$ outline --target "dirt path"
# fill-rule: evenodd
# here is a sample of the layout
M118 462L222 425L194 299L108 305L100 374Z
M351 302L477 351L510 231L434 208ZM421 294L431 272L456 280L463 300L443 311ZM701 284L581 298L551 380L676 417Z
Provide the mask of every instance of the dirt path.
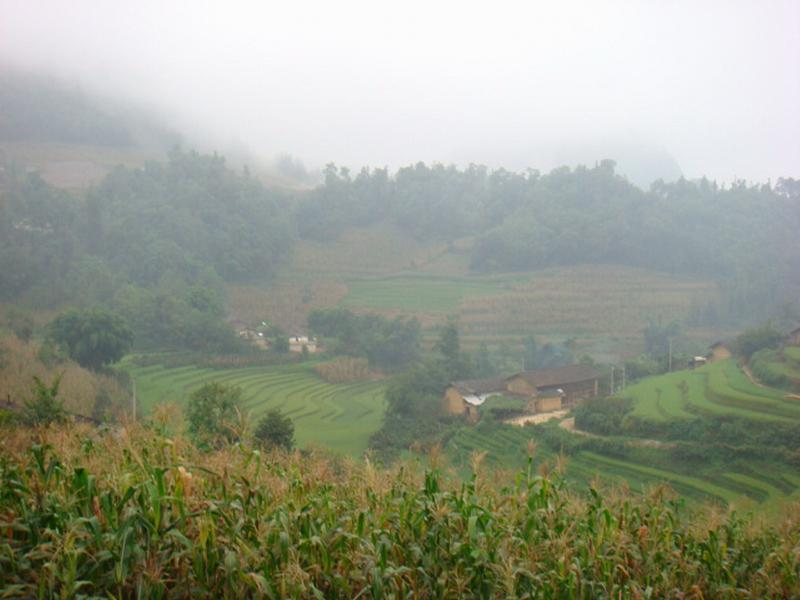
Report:
M741 365L741 369L752 383L759 387L766 388L766 386L757 380L750 370L749 366L745 365Z
M567 410L558 410L560 411L555 411L530 415L525 415L506 420L505 423L519 426L523 426L529 423L536 424L544 423L554 418L562 419L568 412Z
M578 435L587 437L600 438L605 437L575 428L575 417L563 418L570 411L566 410L560 410L551 412L532 415L526 415L503 421L507 424L522 426L529 423L538 424L544 423L554 418L560 418L559 427ZM672 442L666 442L654 439L632 439L625 442L627 445L639 447L667 448L673 448L677 445Z

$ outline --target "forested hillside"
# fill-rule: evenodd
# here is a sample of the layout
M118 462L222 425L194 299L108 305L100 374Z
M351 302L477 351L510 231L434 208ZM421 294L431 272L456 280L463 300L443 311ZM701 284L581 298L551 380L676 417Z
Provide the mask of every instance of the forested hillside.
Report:
M466 169L418 164L391 175L385 170L363 171L353 178L346 170L328 167L325 183L309 193L270 191L248 174L231 171L221 157L174 151L165 164L151 163L140 169L117 168L80 201L49 185L35 174L22 173L11 165L4 167L0 230L0 297L37 306L106 304L122 312L137 325L139 344L173 347L187 344L186 337L207 315L217 319L225 313L224 283L267 283L299 237L331 241L348 228L390 221L411 237L446 242L471 236L470 262L475 272L503 272L582 264L617 264L715 280L723 287L722 302L695 311L710 321L765 318L794 296L800 282L800 249L795 238L800 226L800 194L796 180L780 180L775 186L738 183L724 188L706 180L655 184L646 193L615 174L610 160L592 168L558 169L544 176L533 171L523 174L472 166ZM207 349L214 345L207 340L190 343Z
M0 207L0 299L42 308L66 305L105 305L122 313L134 327L139 347L188 347L205 350L221 350L235 346L231 331L220 321L225 312L224 281L266 280L289 249L294 236L292 219L280 202L282 195L267 190L254 179L227 169L223 158L174 151L166 164L149 163L142 169L118 168L81 201L48 185L36 174L20 173L10 165L5 171Z
M260 306L258 286L273 296L299 293L292 269L307 268L308 245L332 259L304 285L311 289L341 285L341 272L357 272L356 264L369 255L373 275L413 273L432 260L460 265L420 275L434 279L363 283L359 275L329 299L293 302L290 327L298 328L312 308L333 308L339 302L361 309L383 310L384 317L395 318L399 309L420 318L424 327L441 321L441 314L427 318L423 311L440 310L463 313L465 322L487 307L470 305L468 296L489 296L490 313L506 315L481 335L519 328L527 309L519 308L543 285L512 283L515 274L596 265L640 269L683 279L678 285L699 290L669 307L671 312L690 301L692 326L737 328L741 322L771 317L800 291L800 246L795 241L800 225L800 183L782 178L773 185L739 182L722 186L708 180L657 182L644 191L616 173L613 160L605 160L593 167L559 168L547 173L419 163L395 171L365 168L355 174L331 164L324 170L324 183L307 191L269 189L246 169L231 169L222 157L174 149L160 162L126 155L133 167L98 165L91 152L109 153L138 145L142 131L163 145L175 138L150 119L114 109L107 103L54 81L2 70L0 74L0 143L14 149L0 156L0 300L40 308L104 306L122 314L135 330L137 348L233 351L237 342L223 320L228 314L227 293L248 297L246 304ZM340 256L329 249L356 229L381 237L391 228L394 245L357 248L357 256ZM58 152L77 162L30 159L45 150L41 143L59 142ZM586 331L572 323L548 323L569 337ZM491 277L503 274L505 281L479 282L476 276ZM268 288L278 271L286 285ZM68 191L47 182L71 181ZM446 282L446 275L466 278ZM299 289L301 298L314 295Z
M453 166L417 164L400 170L393 177L386 169L363 170L354 176L346 169L328 166L324 185L300 200L298 230L304 238L334 239L348 227L373 224L388 219L419 239L451 241L470 235L476 239L470 255L473 270L484 272L509 272L578 264L618 264L664 271L676 275L698 275L714 279L724 286L726 302L711 312L739 319L765 315L765 309L781 303L800 283L800 247L796 242L796 233L800 228L800 187L795 179L781 179L774 185L737 182L726 186L704 179L697 181L656 182L645 192L614 173L614 161L607 160L594 167L560 168L543 175L533 169L520 174L473 165L461 170Z

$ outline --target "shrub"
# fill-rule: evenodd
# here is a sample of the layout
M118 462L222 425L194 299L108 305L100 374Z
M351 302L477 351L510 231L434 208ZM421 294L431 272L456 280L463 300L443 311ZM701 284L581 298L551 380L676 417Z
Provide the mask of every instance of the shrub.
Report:
M25 402L23 417L23 421L30 425L44 425L65 420L66 414L62 401L58 399L59 386L64 373L60 373L48 387L40 377L34 376L34 392L33 397Z
M746 330L736 338L734 348L737 353L747 359L750 359L753 354L760 350L770 348L774 349L779 347L785 336L769 323L757 327L751 328Z
M257 442L267 447L277 447L282 448L288 451L292 449L294 445L294 425L290 417L282 415L281 410L275 409L267 412L266 414L259 422L254 433L254 436Z
M627 414L632 410L632 400L628 398L607 397L593 399L578 406L575 410L575 425L579 429L602 435L618 435L623 434L623 424Z

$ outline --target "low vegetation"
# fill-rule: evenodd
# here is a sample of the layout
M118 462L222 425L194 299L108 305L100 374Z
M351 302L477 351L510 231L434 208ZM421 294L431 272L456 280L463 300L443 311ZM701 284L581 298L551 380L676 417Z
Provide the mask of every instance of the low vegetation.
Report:
M34 340L24 342L14 335L0 336L0 401L14 405L18 411L37 393L35 377L48 389L58 379L58 400L66 411L84 416L113 421L120 417L130 406L130 381L126 375L115 371L94 372L84 368L51 346Z

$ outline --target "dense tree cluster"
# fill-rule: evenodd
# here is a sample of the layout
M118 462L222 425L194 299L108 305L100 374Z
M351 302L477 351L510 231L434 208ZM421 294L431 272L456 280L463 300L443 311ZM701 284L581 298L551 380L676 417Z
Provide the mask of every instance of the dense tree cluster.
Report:
M49 337L66 349L70 357L87 369L97 370L104 366L119 361L133 344L133 334L120 316L104 310L81 311L71 310L59 316L49 326Z
M407 319L399 317L391 320L376 314L357 315L346 309L313 310L308 317L309 326L314 333L327 338L326 343L331 351L345 355L366 357L372 367L388 370L399 370L407 367L418 358L421 329L420 324L415 318Z

